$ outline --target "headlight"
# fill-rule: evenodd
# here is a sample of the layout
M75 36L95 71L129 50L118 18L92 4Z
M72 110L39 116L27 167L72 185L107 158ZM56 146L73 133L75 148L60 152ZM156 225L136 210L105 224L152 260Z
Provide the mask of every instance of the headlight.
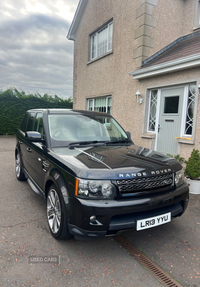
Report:
M95 198L105 198L109 199L110 198L114 198L116 195L116 187L109 181L104 181L88 180L76 179L76 183L75 194L77 196L88 198L88 197Z
M177 187L183 184L185 180L184 177L184 173L182 168L181 170L176 172L175 177L175 183Z

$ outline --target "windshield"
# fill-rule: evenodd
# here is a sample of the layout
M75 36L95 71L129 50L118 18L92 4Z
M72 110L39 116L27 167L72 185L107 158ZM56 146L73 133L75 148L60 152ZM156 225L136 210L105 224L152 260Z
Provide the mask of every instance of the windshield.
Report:
M64 114L52 114L48 116L51 145L52 147L61 146L65 146L70 143L75 142L97 141L108 142L112 142L128 140L128 136L125 132L120 126L112 117L102 116L95 116Z

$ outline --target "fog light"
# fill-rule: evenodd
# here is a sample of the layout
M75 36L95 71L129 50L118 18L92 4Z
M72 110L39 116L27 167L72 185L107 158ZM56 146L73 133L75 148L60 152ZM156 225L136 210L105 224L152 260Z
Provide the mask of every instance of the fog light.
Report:
M92 223L96 223L96 216L91 216L90 219L91 224Z

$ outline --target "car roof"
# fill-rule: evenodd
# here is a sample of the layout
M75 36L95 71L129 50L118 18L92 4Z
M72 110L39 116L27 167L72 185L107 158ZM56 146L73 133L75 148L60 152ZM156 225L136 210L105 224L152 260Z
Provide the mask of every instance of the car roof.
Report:
M65 109L61 109L57 108L59 109L32 109L27 111L30 112L36 112L40 111L45 112L49 114L79 114L91 116L104 116L111 117L111 115L107 113L99 112L85 110L81 110Z

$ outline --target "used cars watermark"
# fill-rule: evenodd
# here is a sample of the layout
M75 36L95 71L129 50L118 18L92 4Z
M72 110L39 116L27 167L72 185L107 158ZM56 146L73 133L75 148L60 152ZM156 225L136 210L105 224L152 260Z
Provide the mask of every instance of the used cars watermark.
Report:
M29 259L29 263L51 263L52 265L52 263L56 264L54 263L60 264L60 256L30 256Z

